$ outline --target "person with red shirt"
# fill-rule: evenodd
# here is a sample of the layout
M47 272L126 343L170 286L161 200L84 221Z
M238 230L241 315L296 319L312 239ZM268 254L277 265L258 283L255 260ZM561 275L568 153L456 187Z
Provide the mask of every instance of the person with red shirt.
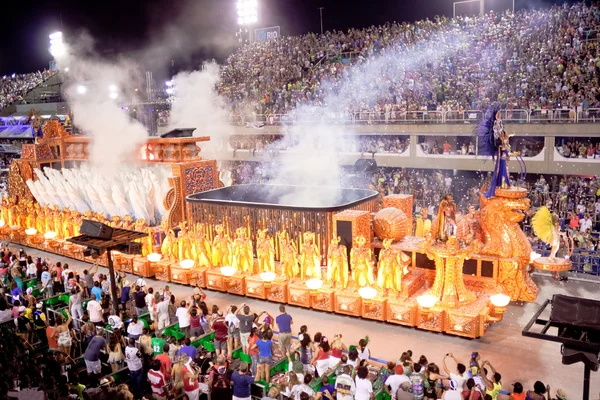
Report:
M164 376L166 380L171 380L171 374L172 362L169 356L169 352L170 346L168 343L163 345L163 352L154 358L159 361L161 365L160 370Z
M223 311L219 310L216 317L213 321L212 328L215 333L214 342L215 351L217 356L224 354L224 356L227 356L227 347L228 327L224 317L223 316Z
M164 375L161 371L161 364L159 360L153 360L150 364L150 369L147 374L147 378L152 390L152 396L154 400L166 400L167 396L166 383L167 381Z
M248 353L250 356L252 361L251 368L252 376L256 377L257 372L258 356L259 352L258 348L254 346L259 339L257 332L258 332L258 328L252 327L250 335L248 341L248 349L249 347Z
M183 371L184 391L187 396L189 400L199 400L199 389L198 374L193 372L193 370L188 363L192 360L188 358L188 362L186 362Z

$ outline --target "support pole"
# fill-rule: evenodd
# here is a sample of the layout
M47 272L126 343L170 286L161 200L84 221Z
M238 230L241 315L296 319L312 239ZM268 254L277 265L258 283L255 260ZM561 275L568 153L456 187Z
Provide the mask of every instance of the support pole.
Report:
M589 366L588 363L584 363L584 375L583 396L583 400L589 400L590 398L590 375L591 371Z
M117 292L116 280L114 271L114 267L110 249L107 249L107 267L108 267L111 286L111 291L113 303L113 309L114 315L119 316L119 300Z

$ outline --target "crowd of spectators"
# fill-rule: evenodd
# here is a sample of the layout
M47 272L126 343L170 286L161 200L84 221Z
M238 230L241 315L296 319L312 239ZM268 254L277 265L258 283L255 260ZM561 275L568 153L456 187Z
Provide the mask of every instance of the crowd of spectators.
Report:
M409 139L407 136L395 135L382 135L378 136L349 136L340 138L336 143L338 152L347 153L349 152L367 154L365 153L387 153L400 154L406 151L409 145ZM234 155L237 150L248 150L254 155L274 155L283 150L292 150L298 146L299 140L298 136L288 135L232 135L229 140L230 145L234 151Z
M301 36L289 36L245 46L230 56L222 69L218 90L226 97L237 114L282 114L297 111L299 106L327 106L329 111L354 114L367 113L363 118L390 120L402 113L439 110L469 110L484 109L491 102L498 101L507 109L547 110L574 109L583 112L598 106L598 74L600 62L595 34L600 28L600 12L596 5L588 6L581 2L573 5L555 6L551 8L500 13L491 12L481 17L437 17L413 23L392 23L360 29L328 31L322 35L311 33Z
M67 265L45 259L34 260L23 251L2 247L0 272L3 294L0 298L0 322L15 320L15 330L5 326L0 331L0 364L4 372L0 378L0 398L47 400L129 400L147 398L162 400L184 396L191 400L198 400L201 393L208 393L213 400L250 399L252 383L260 381L268 382L266 399L275 400L281 395L294 400L369 400L377 390L384 390L396 400L446 399L493 400L504 390L515 400L523 398L522 393L537 399L567 399L564 390L554 391L537 381L529 391L520 383L504 384L500 373L476 352L461 360L450 353L438 358L439 365L422 355L417 358L409 349L388 362L372 357L367 336L351 347L339 332L329 336L321 332L311 333L307 325L295 328L293 316L281 304L277 316L252 310L247 304L229 305L224 311L214 304L209 310L205 293L197 287L189 298L175 299L168 286L151 288L141 277L130 283L124 274L118 275L119 301L119 316L113 312L107 277L92 267L79 274ZM63 292L70 293L66 312L46 313L43 297ZM213 350L194 347L192 339L214 331ZM164 337L165 328L176 321L183 336L179 339ZM38 278L44 290L36 298L31 287L25 285L27 278ZM288 363L287 371L270 375L272 364L281 361ZM233 349L240 349L251 362L232 360ZM145 326L139 317L149 312L151 325ZM316 390L316 381L323 384Z
M596 159L600 159L600 141L593 142L595 141L588 139L581 138L577 140L573 140L565 141L561 144L557 145L557 149L560 155L566 158L579 158Z
M0 110L15 102L23 101L23 96L50 77L53 73L53 71L44 69L45 70L26 74L16 74L3 76L0 80Z

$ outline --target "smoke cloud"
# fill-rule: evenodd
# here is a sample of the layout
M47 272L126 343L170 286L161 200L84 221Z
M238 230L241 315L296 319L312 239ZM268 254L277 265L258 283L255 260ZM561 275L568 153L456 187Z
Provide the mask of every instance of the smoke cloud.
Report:
M216 85L219 80L219 66L213 63L205 64L204 71L183 72L173 77L173 84L176 92L177 100L172 104L171 119L171 125L175 127L188 128L194 127L198 129L194 132L194 136L211 136L211 141L202 146L203 153L212 157L216 157L216 152L227 148L227 142L232 129L227 120L228 115L223 100L216 92Z

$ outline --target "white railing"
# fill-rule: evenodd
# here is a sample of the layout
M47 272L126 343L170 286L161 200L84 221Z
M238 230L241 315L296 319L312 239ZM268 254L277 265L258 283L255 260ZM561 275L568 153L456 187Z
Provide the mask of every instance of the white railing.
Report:
M363 125L378 124L421 124L425 123L442 124L471 124L478 123L484 114L482 110L457 110L435 111L398 111L394 113L383 111L378 112L368 111L360 111L352 113L334 113L330 112L320 113L300 113L233 116L228 120L233 124L239 125L260 124L276 126L281 125L311 123ZM600 108L591 108L586 110L577 111L573 109L553 109L549 110L541 109L532 110L520 109L511 109L501 110L502 119L509 123L591 123L600 122Z

